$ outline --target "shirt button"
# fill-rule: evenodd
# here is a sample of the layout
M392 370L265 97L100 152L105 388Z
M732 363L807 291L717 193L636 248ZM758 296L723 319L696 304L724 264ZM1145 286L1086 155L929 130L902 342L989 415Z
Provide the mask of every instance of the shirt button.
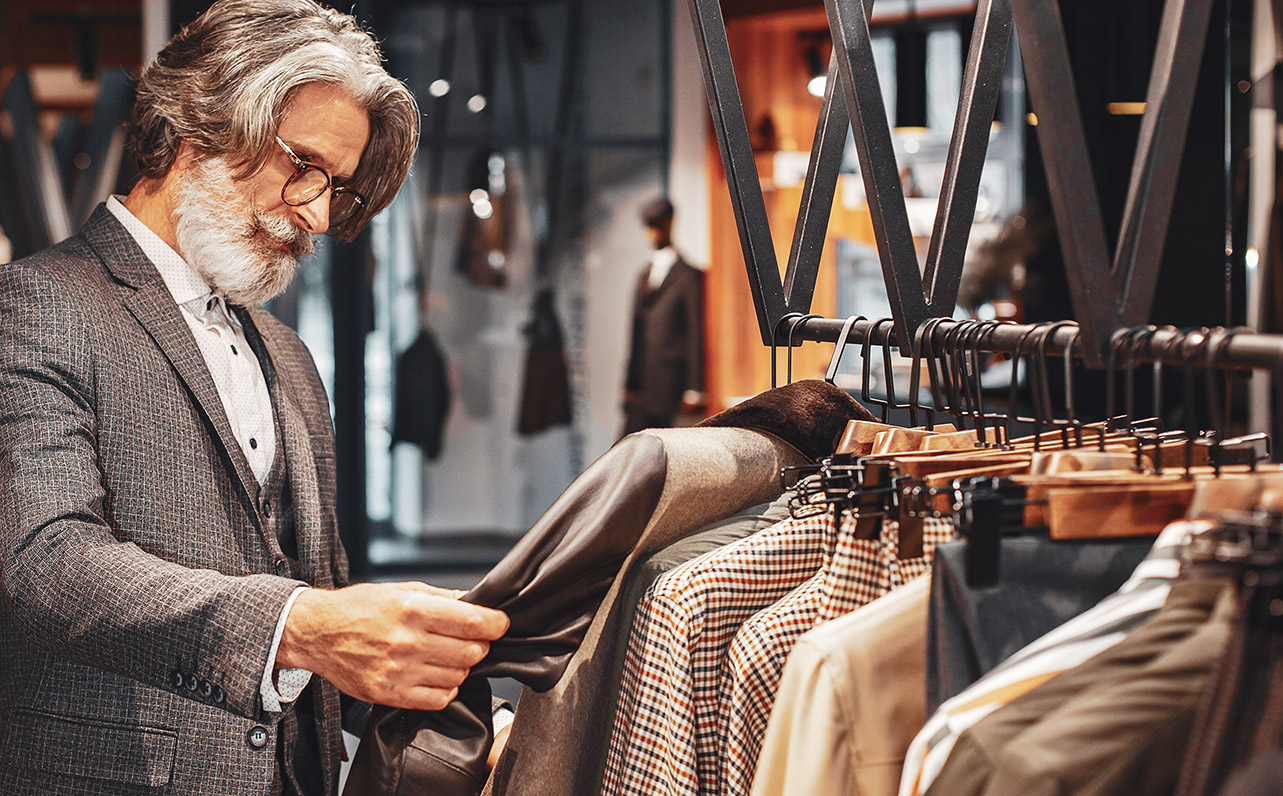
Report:
M230 345L230 347L231 351L234 356L238 356L238 352L236 347L234 346L236 345Z
M250 438L249 440L250 448L256 450L258 445L256 438Z
M266 728L260 725L256 725L247 732L247 740L252 748L260 749L267 745L268 738L268 733Z

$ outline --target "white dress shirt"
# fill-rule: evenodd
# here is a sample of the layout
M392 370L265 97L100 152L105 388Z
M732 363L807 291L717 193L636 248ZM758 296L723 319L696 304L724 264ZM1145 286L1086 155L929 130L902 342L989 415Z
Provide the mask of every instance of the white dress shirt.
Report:
M661 285L672 267L678 261L678 256L673 247L669 246L652 252L650 259L647 281L649 289L653 291Z
M110 196L106 207L125 228L156 268L189 327L205 360L234 435L260 485L266 480L275 456L277 443L272 404L260 363L249 345L240 322L229 310L223 297L211 289L177 252L126 208L117 196ZM291 595L281 613L270 649L260 690L265 711L281 711L281 704L295 701L310 679L312 673L301 669L283 669L277 673L277 682L273 682L276 655L290 609L304 586Z

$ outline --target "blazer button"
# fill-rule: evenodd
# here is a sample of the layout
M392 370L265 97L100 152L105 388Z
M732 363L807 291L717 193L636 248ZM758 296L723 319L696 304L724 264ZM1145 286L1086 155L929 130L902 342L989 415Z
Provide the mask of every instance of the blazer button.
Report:
M283 577L286 573L286 565L284 560L277 560L274 565L276 574Z
M264 503L262 506L261 511L264 517L269 519L271 518L272 512L270 503Z
M188 691L196 691L199 683L198 678L192 674L186 676L185 686Z
M222 687L215 686L213 690L213 699L215 703L220 704L224 702L226 698L226 693Z
M207 699L213 696L213 684L207 680L201 680L199 684L199 689L201 696Z
M185 676L179 671L176 670L171 673L171 685L176 689L183 688L185 684Z
M268 743L268 732L266 728L260 725L256 725L247 732L247 741L252 748L261 749Z

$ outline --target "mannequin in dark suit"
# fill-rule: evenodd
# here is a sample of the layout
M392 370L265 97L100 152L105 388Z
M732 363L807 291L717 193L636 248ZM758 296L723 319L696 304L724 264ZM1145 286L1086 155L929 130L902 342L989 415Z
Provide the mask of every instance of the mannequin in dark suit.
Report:
M703 310L704 280L702 271L686 263L674 250L671 236L674 208L667 199L658 199L643 209L642 219L653 248L650 261L640 277L636 291L624 398L625 434L647 428L673 426L680 411L694 412L702 409L704 402L704 347Z

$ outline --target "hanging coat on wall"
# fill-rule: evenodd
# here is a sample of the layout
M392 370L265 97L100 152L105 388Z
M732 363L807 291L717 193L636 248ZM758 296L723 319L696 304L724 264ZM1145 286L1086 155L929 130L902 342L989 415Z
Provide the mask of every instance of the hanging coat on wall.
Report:
M445 420L449 412L452 397L449 385L445 356L434 335L428 329L422 329L409 347L399 356L396 366L396 385L392 444L405 441L420 446L428 459L435 460L441 453Z
M544 288L537 296L533 304L532 317L524 330L528 340L528 345L517 432L528 435L537 433L559 425L570 425L572 417L569 377L560 322L557 318L552 291Z

